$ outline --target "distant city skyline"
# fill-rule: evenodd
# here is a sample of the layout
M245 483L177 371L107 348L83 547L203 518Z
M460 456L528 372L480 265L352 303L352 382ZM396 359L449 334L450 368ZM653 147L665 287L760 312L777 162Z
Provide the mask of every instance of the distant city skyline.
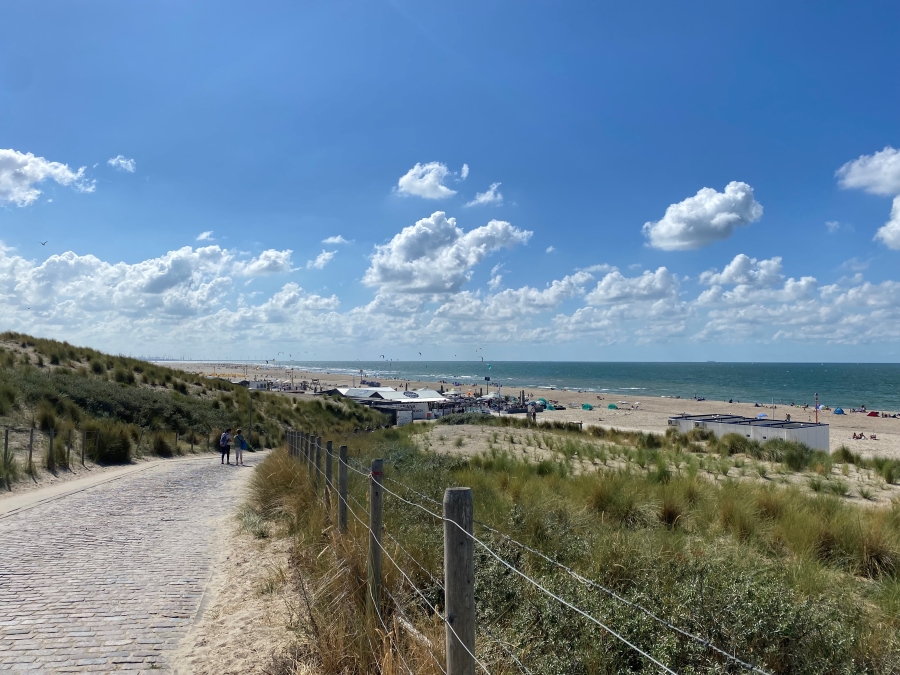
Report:
M497 360L900 362L900 77L896 42L900 5L883 2L821 6L767 2L746 6L588 3L543 5L502 2L432 6L407 2L243 5L231 3L80 4L41 0L0 6L0 21L11 28L0 57L0 327L123 353L190 355L308 353L302 360L416 360L451 361L487 352Z

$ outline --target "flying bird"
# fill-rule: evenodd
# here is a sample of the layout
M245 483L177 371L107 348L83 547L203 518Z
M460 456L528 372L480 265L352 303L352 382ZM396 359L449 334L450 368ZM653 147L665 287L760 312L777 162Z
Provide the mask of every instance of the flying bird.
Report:
M49 240L41 242L38 242L43 246L47 244Z

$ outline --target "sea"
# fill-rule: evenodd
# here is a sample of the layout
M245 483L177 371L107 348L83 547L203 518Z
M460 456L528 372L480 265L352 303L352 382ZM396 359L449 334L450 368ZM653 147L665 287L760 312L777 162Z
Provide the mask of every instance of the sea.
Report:
M278 362L279 366L294 366L311 372L334 373L362 376L368 380L444 381L465 386L491 384L514 390L520 387L576 390L621 395L662 396L688 398L701 397L711 400L788 404L813 404L817 393L821 404L836 407L892 411L900 411L900 364L800 363L749 363L715 362L669 363L480 361L352 361Z

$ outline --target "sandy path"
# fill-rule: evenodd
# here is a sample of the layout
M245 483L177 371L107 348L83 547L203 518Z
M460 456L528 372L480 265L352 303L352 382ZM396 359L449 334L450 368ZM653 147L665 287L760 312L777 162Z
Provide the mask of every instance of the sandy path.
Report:
M251 470L222 466L216 460L164 461L108 480L101 475L95 484L64 493L36 492L27 496L35 501L0 517L0 668L38 672L108 672L124 670L172 674L172 655L197 615L216 558L223 519L230 517ZM250 454L248 464L256 464L264 454Z

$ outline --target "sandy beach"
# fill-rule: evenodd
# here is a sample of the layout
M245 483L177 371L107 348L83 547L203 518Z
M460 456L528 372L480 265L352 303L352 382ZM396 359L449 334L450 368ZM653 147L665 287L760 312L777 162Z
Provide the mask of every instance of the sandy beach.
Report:
M559 402L568 409L541 412L537 419L581 422L585 425L662 433L666 432L668 416L679 414L732 414L754 417L763 412L771 418L783 419L790 414L792 421L815 421L815 414L810 400L808 409L778 405L772 410L771 405L756 408L753 403L730 403L723 401L683 399L641 396L601 395L572 390L524 388L526 394ZM843 445L855 452L868 456L900 457L900 419L870 417L860 413L834 414L830 411L819 411L819 421L830 425L830 443L832 451ZM250 379L278 379L296 382L318 380L321 388L352 386L354 378L350 375L303 371L299 369L247 366L229 363L166 362L168 366L189 372L230 378L246 376ZM409 389L425 387L440 389L440 382L409 381ZM408 381L382 379L381 385L402 388ZM478 392L478 387L464 385L456 388L464 394L469 391ZM521 389L506 387L501 391L507 395L517 395ZM863 433L867 440L853 440L853 433ZM593 411L580 409L584 402L595 406ZM608 404L616 404L620 410L608 410ZM874 434L878 440L868 440ZM452 387L444 383L445 390ZM290 394L304 396L310 394Z

